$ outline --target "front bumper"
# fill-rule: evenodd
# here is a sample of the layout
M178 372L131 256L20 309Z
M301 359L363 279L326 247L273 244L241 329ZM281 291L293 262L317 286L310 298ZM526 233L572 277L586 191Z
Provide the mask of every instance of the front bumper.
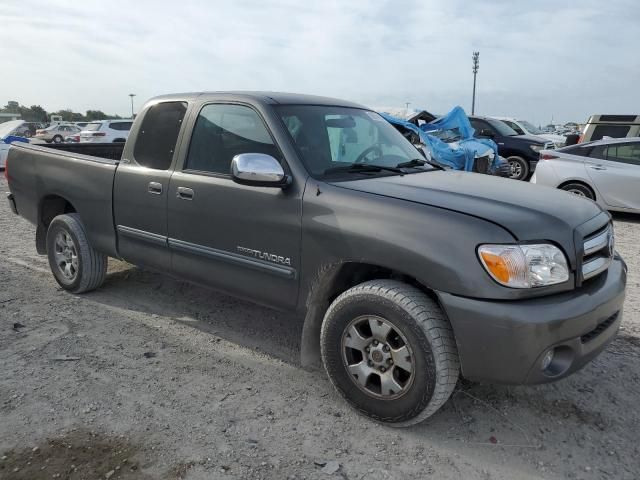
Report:
M441 303L452 325L456 338L463 376L471 380L507 384L532 384L550 382L566 376L578 370L600 353L616 335L621 321L626 282L626 263L617 255L606 272L586 283L577 290L550 296L518 301L483 300L461 297L437 291ZM542 359L550 348L556 348L556 368L542 369Z

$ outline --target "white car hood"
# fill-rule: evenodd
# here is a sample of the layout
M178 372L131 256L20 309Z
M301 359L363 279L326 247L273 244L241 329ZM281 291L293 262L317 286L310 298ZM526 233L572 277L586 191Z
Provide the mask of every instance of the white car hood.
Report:
M536 135L551 141L556 144L560 144L564 145L566 142L566 137L560 135L547 133L543 133L543 134Z

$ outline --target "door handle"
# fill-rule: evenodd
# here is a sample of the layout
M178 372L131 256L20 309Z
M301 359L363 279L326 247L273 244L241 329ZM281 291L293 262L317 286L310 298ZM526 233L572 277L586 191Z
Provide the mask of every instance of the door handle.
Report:
M194 192L191 188L183 187L178 187L177 190L177 197L184 200L192 200L194 196Z
M148 192L152 194L160 195L162 192L162 184L157 182L150 182L148 185Z
M607 168L601 165L591 165L590 168L596 170L607 170Z

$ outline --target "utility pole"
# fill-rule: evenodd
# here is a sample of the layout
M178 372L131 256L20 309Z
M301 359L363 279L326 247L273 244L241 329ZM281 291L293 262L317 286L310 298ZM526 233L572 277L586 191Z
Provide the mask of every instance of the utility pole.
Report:
M133 120L134 116L134 108L133 99L136 94L130 93L129 95L131 99L131 117Z
M476 78L479 67L479 51L475 51L477 52L473 52L472 58L473 62L473 87L472 106L472 110L471 112L473 116L475 113L475 108L476 86Z

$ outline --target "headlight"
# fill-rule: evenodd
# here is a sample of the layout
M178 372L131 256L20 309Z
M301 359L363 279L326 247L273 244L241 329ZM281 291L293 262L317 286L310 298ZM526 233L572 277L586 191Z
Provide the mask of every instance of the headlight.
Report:
M530 147L534 152L538 152L544 149L544 145L530 145Z
M484 267L494 280L503 285L513 288L529 288L552 285L565 282L569 279L569 271L566 257L560 249L550 244L525 244L521 245L481 245L478 249L478 255Z

